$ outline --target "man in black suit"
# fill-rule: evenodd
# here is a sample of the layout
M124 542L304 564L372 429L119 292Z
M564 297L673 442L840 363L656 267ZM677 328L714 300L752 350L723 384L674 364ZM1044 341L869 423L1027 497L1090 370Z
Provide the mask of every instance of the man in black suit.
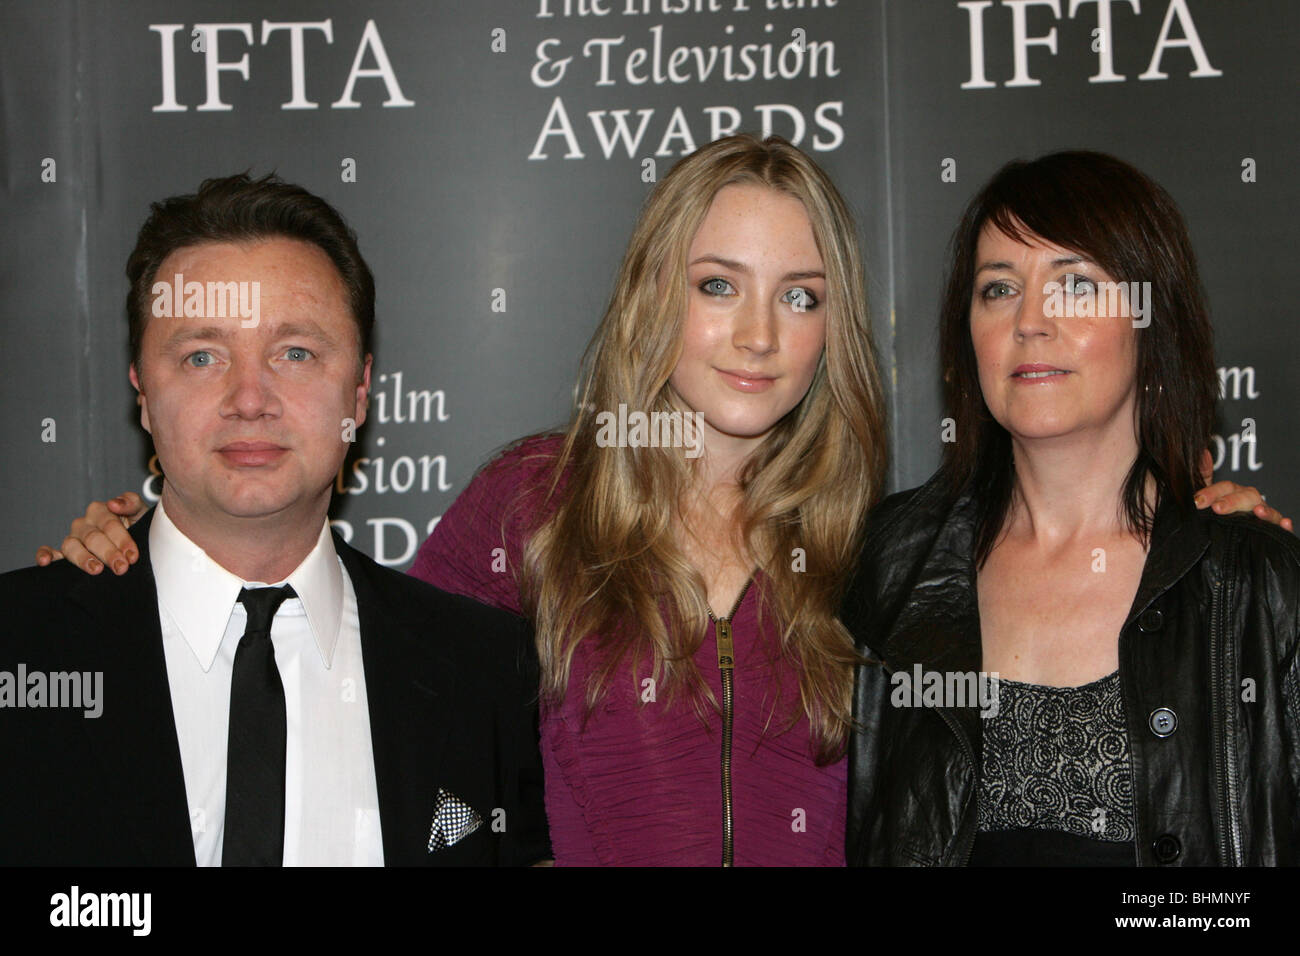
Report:
M531 864L549 856L536 730L536 665L529 628L521 620L380 567L329 530L327 512L334 478L365 415L370 383L374 282L349 229L325 201L275 178L207 180L197 193L155 204L128 264L132 380L165 477L159 505L130 532L141 557L124 577L87 577L67 562L0 575L0 605L7 615L0 652L0 863L167 865L394 864Z

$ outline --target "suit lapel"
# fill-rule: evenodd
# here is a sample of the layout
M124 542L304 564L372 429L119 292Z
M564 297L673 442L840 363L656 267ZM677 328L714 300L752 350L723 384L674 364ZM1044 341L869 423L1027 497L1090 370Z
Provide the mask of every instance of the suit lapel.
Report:
M349 574L357 600L385 865L406 865L428 863L427 844L451 718L455 714L455 663L426 635L437 623L432 620L413 620L406 602L390 594L379 568L335 535L335 546Z
M186 792L163 650L155 583L149 559L148 537L152 511L131 530L140 552L140 559L121 580L107 573L87 578L74 588L69 598L83 611L87 626L70 636L88 670L103 672L103 712L99 718L79 722L89 736L108 783L107 801L120 808L119 817L141 850L143 860L155 865L195 865Z

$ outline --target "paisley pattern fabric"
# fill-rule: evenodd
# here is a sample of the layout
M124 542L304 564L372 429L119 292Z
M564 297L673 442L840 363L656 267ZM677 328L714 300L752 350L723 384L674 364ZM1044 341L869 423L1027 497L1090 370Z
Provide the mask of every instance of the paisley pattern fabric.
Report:
M1134 838L1131 756L1118 671L1090 684L1074 687L1052 687L999 680L997 713L983 720L983 758L979 798L979 829L984 832L1023 829L1055 830L1109 842L1132 842Z

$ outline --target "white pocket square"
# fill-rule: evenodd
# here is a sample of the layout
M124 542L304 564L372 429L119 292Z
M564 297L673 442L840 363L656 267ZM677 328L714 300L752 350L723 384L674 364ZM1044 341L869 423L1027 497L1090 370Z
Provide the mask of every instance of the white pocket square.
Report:
M447 790L440 788L436 797L434 814L427 848L430 853L452 846L478 829L484 822L478 812Z

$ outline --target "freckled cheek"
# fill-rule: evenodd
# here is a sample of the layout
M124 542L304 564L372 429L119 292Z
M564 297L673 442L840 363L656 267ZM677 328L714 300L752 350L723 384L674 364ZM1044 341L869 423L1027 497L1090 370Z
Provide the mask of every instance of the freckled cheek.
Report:
M785 340L790 343L790 351L797 357L798 369L802 377L810 382L815 373L825 347L825 327L809 329L797 329Z
M730 331L726 324L721 322L712 322L700 317L693 316L688 318L683 331L683 356L703 356L721 346L725 345L729 339Z
M715 348L714 344L706 339L702 340L700 336L688 336L683 339L679 362L679 366L705 361L706 356Z

